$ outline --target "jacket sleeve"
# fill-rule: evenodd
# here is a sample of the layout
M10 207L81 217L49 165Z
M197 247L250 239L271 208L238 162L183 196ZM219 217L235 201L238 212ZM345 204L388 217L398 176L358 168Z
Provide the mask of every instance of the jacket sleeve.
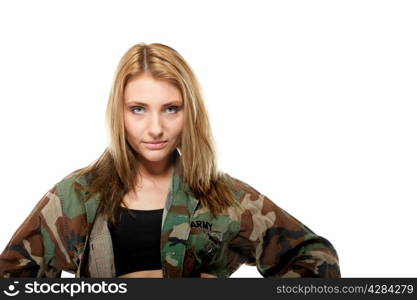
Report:
M244 263L251 266L256 266L260 274L264 277L340 277L339 261L337 253L332 244L325 238L317 235L306 226L278 206L272 201L245 183L240 182L244 192L241 197L240 201L244 209L241 214L240 223L240 231L229 244L230 249L239 253Z
M71 260L63 242L64 238L65 226L62 222L62 204L60 198L58 197L55 184L41 199L36 205L29 215L15 232L3 251L0 255L0 277L46 277L50 278L61 277L62 270L70 270L76 268Z

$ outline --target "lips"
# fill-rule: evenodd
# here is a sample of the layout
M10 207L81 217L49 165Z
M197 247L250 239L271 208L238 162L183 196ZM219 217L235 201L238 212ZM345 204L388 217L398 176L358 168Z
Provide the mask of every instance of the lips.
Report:
M151 142L146 142L144 143L151 144L158 144L166 142L167 141L153 141Z
M157 141L155 142L144 142L145 146L149 149L154 150L160 149L166 146L167 142L168 141Z

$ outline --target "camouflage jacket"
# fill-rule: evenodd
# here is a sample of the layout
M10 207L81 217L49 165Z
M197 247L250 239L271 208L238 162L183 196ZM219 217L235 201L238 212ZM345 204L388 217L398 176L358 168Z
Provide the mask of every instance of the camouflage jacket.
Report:
M332 244L326 239L317 235L307 227L278 206L267 197L245 183L228 175L232 179L234 194L243 207L243 212L234 206L215 218L211 216L181 179L181 165L177 163L162 218L160 250L163 278L184 277L198 277L201 272L211 274L221 278L227 278L243 264L255 266L263 277L340 277L338 256ZM81 194L76 193L73 186L75 177L73 172L54 185L40 200L28 216L16 231L0 256L0 277L60 277L62 270L75 274L75 278L84 277L115 277L115 270L111 236L104 215L97 213L100 193L84 202ZM86 186L85 177L80 177L77 182Z

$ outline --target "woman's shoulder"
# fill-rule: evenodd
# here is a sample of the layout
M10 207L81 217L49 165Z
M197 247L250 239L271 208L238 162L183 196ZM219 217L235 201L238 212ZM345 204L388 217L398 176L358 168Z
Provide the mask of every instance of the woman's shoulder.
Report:
M52 189L56 195L60 200L63 209L66 214L73 215L77 215L83 213L84 209L83 192L76 189L76 184L85 185L87 184L86 175L78 176L81 169L77 169L70 172L65 175L58 181L56 183Z
M86 177L88 176L84 175L86 174L79 176L80 171L84 170L82 169L84 168L79 168L68 173L62 177L58 184L74 184L74 182L77 182L81 184L85 185L87 181L86 182Z
M241 207L244 210L243 213L254 216L257 215L262 216L267 214L273 216L278 217L278 215L283 215L290 216L287 212L265 194L261 192L250 184L242 180L225 173L228 178L231 185L233 191Z
M227 173L224 173L224 174L228 181L232 191L234 192L237 197L237 198L241 203L243 201L245 197L249 197L251 200L255 200L260 198L258 197L265 197L264 195L251 185L248 183Z
M63 176L56 184L57 187L64 192L74 192L76 186L88 186L88 181L90 173L91 172L84 172L85 168L79 168L77 169L72 171Z

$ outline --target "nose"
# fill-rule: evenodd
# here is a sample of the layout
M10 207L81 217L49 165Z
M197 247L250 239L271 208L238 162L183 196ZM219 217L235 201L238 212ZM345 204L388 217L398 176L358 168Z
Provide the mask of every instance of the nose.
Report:
M162 135L163 131L162 125L162 121L158 113L159 112L154 112L151 116L151 117L148 124L148 129L150 136L152 136L154 138L158 138Z

